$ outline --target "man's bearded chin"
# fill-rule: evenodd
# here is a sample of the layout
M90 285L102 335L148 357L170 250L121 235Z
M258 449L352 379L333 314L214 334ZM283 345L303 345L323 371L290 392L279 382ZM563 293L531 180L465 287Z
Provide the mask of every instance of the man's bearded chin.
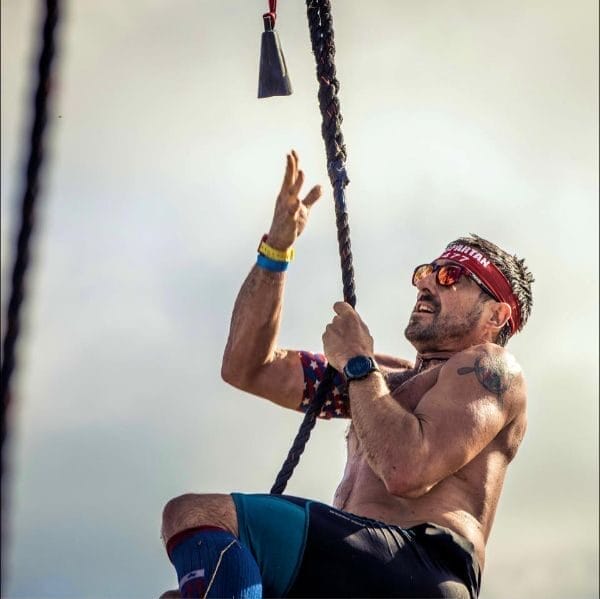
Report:
M409 322L404 332L406 338L418 351L429 350L427 351L440 350L443 342L448 339L448 330L447 323L441 322L439 313L434 315L426 320L417 316L411 315Z
M432 314L430 318L423 318L418 315L411 314L408 324L404 332L407 340L419 351L441 351L449 348L449 343L463 338L477 323L484 307L479 303L461 319L448 314L444 315L439 312Z

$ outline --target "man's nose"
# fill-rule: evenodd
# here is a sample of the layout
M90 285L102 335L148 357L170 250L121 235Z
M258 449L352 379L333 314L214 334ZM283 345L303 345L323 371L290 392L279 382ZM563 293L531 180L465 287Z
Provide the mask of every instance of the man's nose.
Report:
M436 287L436 272L432 272L422 277L416 282L416 286L419 291L426 291L424 290L430 291Z

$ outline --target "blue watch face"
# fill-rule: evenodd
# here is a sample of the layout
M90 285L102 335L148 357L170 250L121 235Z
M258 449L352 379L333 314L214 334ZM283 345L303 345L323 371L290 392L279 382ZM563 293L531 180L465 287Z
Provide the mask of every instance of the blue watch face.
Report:
M365 356L357 356L350 359L347 364L345 369L347 374L351 377L360 377L365 376L375 368L372 361L369 357Z

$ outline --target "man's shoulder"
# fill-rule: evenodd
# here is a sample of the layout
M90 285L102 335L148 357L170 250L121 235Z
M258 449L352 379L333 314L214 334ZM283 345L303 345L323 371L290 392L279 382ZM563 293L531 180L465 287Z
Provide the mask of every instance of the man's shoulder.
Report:
M479 388L518 409L526 400L526 388L524 376L521 368L515 357L504 347L491 343L485 343L470 347L452 356L444 365L440 374L446 380L450 379L457 385L464 386L468 380L477 385L474 389Z
M506 348L494 343L484 343L471 346L455 354L448 360L447 364L455 365L468 363L474 360L484 360L502 363L514 373L521 373L521 369L515 357Z

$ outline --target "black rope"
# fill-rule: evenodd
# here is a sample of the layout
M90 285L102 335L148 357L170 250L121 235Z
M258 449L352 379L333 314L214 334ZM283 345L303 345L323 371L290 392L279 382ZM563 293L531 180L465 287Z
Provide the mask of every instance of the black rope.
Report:
M354 308L356 302L349 226L345 197L345 188L349 182L345 168L346 150L341 130L342 118L338 96L339 82L336 77L334 34L330 4L330 0L307 0L307 11L312 47L316 62L316 70L319 87L318 97L322 120L322 135L325 143L329 176L333 189L339 251L341 264L344 300ZM291 448L271 490L273 494L282 494L304 450L327 395L332 389L335 370L328 365L316 394L308 408Z
M0 394L2 402L1 444L2 450L2 476L4 472L4 443L7 432L7 414L10 398L10 381L16 365L15 353L20 329L20 311L25 298L25 286L27 270L30 259L30 242L34 228L36 203L39 187L40 173L44 156L44 134L47 121L48 101L52 80L52 65L55 52L55 31L59 15L58 0L46 0L46 13L43 28L43 38L38 67L38 77L37 88L35 92L29 154L24 183L25 190L23 196L21 208L21 221L13 267L11 293L7 310L6 331L3 343L2 363L0 369Z

